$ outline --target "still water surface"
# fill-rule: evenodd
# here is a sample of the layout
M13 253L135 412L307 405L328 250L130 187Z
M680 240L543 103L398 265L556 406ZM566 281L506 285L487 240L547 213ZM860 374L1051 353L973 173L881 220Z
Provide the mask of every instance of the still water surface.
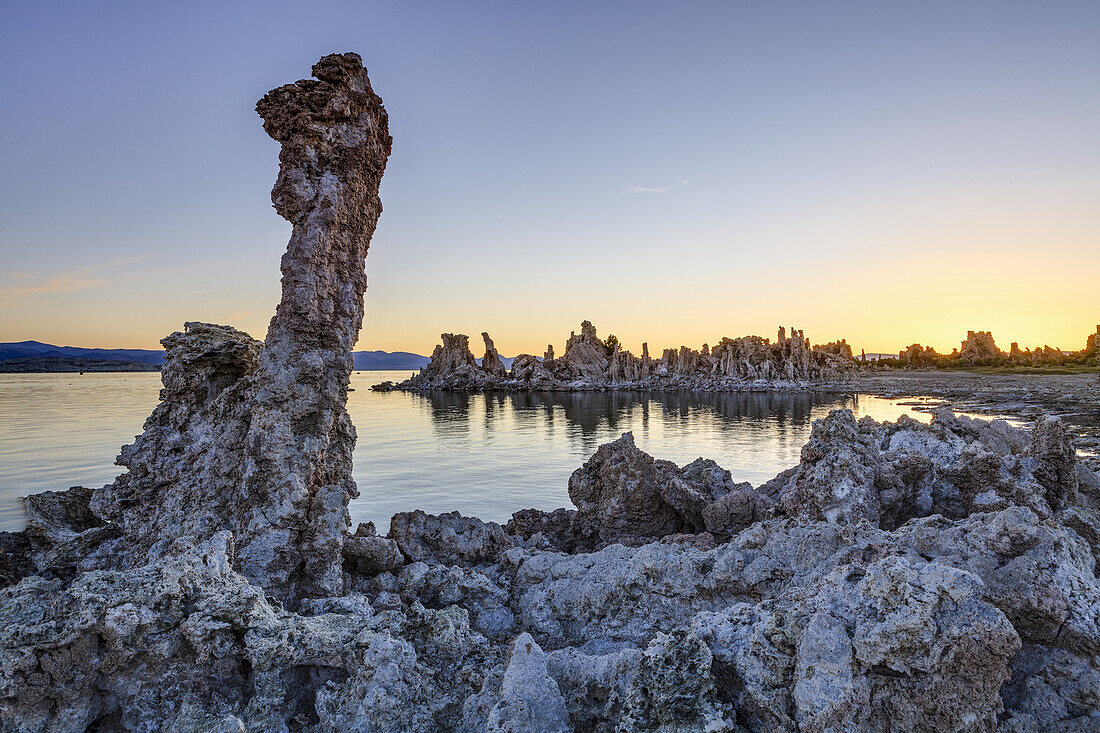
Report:
M351 504L353 522L372 521L385 533L394 512L418 508L433 513L455 510L503 523L516 509L568 507L567 477L602 444L632 430L639 448L682 465L700 456L714 459L738 480L759 484L798 462L800 449L809 436L812 421L841 406L882 421L908 414L925 421L928 417L890 400L866 396L843 397L806 393L719 394L691 393L600 393L493 395L374 393L368 387L385 379L404 380L408 372L360 372L353 375L348 408L358 432L354 474L362 496ZM0 375L0 530L18 530L22 525L21 495L79 485L97 487L111 482L121 469L112 464L121 445L132 442L158 400L159 373Z

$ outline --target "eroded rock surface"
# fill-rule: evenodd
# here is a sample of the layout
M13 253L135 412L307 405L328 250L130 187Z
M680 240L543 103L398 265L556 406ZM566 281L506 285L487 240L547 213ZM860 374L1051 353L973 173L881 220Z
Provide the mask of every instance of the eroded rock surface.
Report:
M1004 356L1003 352L996 345L990 331L971 331L967 332L967 338L961 343L958 355L963 360L973 363L983 360Z
M839 339L841 340L813 346L813 350L837 355L848 360L853 360L854 358L851 346L847 343L845 339Z
M244 575L276 597L291 603L306 593L336 594L341 590L341 544L349 522L346 506L358 493L350 471L355 434L345 408L352 350L362 323L365 282L364 260L381 208L377 193L391 145L385 112L356 54L324 56L313 68L315 78L274 89L256 105L267 133L281 144L280 170L271 198L278 213L293 224L293 232L282 262L283 294L263 344L232 328L194 323L166 338L163 400L134 444L123 449L119 462L129 470L91 498L93 512L122 529L122 536L103 548L102 556L114 558L121 567L162 557L175 537L188 535L200 540L226 529L234 534L234 563Z
M569 497L578 509L549 512L525 510L516 514L506 527L510 533L526 539L540 534L539 541L568 552L589 551L614 543L635 546L672 536L699 537L706 533L712 546L715 537L724 539L769 514L772 501L758 493L747 483L735 484L729 473L711 460L700 458L681 469L669 461L656 460L636 447L632 433L626 433L620 439L600 447L594 456L569 478Z
M492 376L499 378L506 376L507 371L492 340L487 332L483 332L482 335L486 350L481 363L481 368Z
M178 538L160 561L135 569L32 575L0 591L0 608L8 622L0 632L0 723L26 730L93 727L124 730L307 730L880 731L1090 731L1100 723L1100 582L1097 575L1097 498L1081 488L1100 484L1077 464L1056 421L1044 421L1028 431L939 411L932 423L856 421L849 411L835 411L815 426L800 464L758 488L736 483L715 462L699 459L682 468L640 452L630 435L602 447L570 480L576 510L522 511L505 527L458 515L397 514L386 538L364 525L344 542L344 594L304 599L289 612L236 570L232 534L221 531L206 541ZM76 493L39 499L38 523L54 532L95 533Z
M792 330L790 338L781 327L775 344L761 337L723 338L712 347L705 343L699 351L682 345L679 349L666 349L660 358L651 360L646 343L639 358L614 341L601 342L591 321L582 321L580 333L571 333L561 357L555 358L552 344L542 359L528 353L517 356L510 371L505 369L487 332L482 334L487 346L482 365L477 364L464 335L442 334L443 345L437 346L428 365L410 379L399 384L385 383L374 386L380 390L404 389L409 390L583 391L601 389L660 389L726 391L804 388L809 382L841 382L854 371L855 363L850 346L844 340L811 348L801 331Z
M193 322L163 340L166 351L161 400L133 445L124 446L117 462L128 470L112 484L94 492L77 488L62 496L42 495L28 500L28 535L37 571L59 576L77 571L135 569L173 554L181 537L198 545L221 533L232 532L234 569L273 597L292 605L305 595L338 594L343 584L341 547L348 525L347 502L358 494L350 472L355 433L345 409L352 348L361 326L365 283L364 260L381 207L377 193L390 148L386 114L356 54L324 56L312 69L316 78L274 89L256 105L267 132L281 144L279 176L271 194L276 211L294 225L282 266L282 296L264 344L231 327Z

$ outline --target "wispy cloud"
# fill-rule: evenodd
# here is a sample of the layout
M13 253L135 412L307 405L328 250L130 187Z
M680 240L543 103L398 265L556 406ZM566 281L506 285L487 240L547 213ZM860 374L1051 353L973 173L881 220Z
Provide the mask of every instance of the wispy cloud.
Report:
M66 292L87 289L105 283L104 279L98 278L81 277L78 273L62 275L42 280L34 284L8 287L0 287L0 299L10 299L40 294Z
M652 193L663 193L671 190L667 187L657 187L639 186L635 185L628 187L628 189L622 192L621 195L628 195Z
M668 192L673 189L671 185L665 186L653 186L631 185L616 195L623 196L642 194L659 194ZM685 186L689 184L691 180L690 178L677 178L674 183L680 186Z
M242 319L253 314L253 311L242 311L231 316L230 320L234 321Z
M0 305L7 307L17 307L25 304L35 296L49 294L87 290L109 282L106 278L94 276L97 272L147 260L148 256L139 257L103 263L72 272L44 277L35 277L27 275L6 276L4 280L17 281L17 285L0 286Z

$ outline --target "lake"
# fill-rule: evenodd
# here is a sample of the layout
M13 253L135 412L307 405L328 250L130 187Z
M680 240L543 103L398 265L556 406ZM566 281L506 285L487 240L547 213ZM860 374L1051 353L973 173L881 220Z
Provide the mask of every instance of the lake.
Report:
M492 395L441 393L426 395L368 390L373 383L407 378L408 372L354 372L348 408L358 432L354 474L362 496L351 504L353 522L372 521L385 533L394 512L416 509L436 513L454 510L502 523L521 508L555 509L569 504L567 478L602 444L632 430L638 446L653 455L683 465L700 456L714 459L737 480L760 484L797 462L814 420L841 406L882 421L908 414L926 421L928 416L892 400L860 395L849 397L811 393L596 393ZM93 374L0 374L0 529L10 531L22 528L22 495L79 485L97 487L111 482L121 469L113 464L121 445L132 442L158 400L159 373Z

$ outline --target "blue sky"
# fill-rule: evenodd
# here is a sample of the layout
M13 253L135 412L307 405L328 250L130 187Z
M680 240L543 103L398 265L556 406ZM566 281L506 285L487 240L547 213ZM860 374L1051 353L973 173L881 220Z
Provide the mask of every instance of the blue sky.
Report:
M269 193L277 168L277 146L263 132L252 106L269 88L304 77L320 54L351 49L361 54L389 112L394 148L382 189L384 212L367 261L370 284L361 347L429 352L440 331L491 332L502 352L540 351L588 318L636 351L642 339L658 348L797 326L816 342L843 337L869 351L891 351L917 340L948 351L970 329L992 329L999 341L1081 348L1100 314L1100 3L173 3L4 3L0 14L3 104L0 108L0 341L30 338L72 345L150 347L187 319L231 323L261 337L278 297L278 262L290 229L270 208Z

